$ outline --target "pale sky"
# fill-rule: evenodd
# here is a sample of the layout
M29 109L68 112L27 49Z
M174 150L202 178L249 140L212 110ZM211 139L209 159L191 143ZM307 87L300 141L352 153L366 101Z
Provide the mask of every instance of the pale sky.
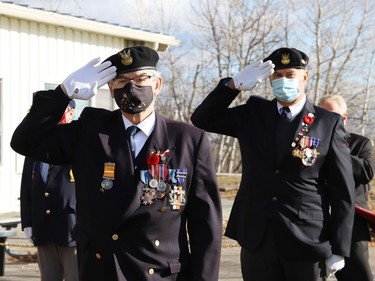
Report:
M188 18L190 14L192 0L135 0L53 0L13 0L13 3L18 4L41 8L48 10L74 15L106 22L135 28L146 29L152 32L159 32L166 33L160 30L161 23L161 19L170 23L171 28L170 33L180 40L189 29L189 22ZM163 5L166 14L162 17L159 13L156 5Z

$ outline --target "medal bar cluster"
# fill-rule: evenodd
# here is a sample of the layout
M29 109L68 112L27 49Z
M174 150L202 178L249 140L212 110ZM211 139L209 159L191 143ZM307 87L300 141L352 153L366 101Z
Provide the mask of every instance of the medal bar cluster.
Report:
M297 157L301 159L302 163L306 166L310 166L314 165L316 161L319 153L316 148L319 147L320 139L307 136L303 135L308 132L311 125L314 122L315 116L313 113L309 113L304 116L302 123L302 130L298 132L297 136L296 136L291 145L293 148L292 153L293 157Z
M141 180L145 185L143 189L143 194L141 197L141 204L146 205L152 205L156 199L163 199L168 197L168 202L172 209L173 210L179 210L185 203L185 191L182 187L182 184L186 178L187 173L186 169L169 169L168 162L170 158L171 151L169 149L163 152L151 150L147 159L148 169L141 171Z

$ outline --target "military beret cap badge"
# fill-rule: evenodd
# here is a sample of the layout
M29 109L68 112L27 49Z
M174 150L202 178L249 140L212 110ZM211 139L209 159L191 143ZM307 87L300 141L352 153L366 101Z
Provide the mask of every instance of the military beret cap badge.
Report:
M282 54L281 57L281 63L285 65L288 65L290 63L289 54Z
M131 56L130 49L127 50L125 49L123 50L118 53L121 57L121 63L126 66L132 64L133 62L133 58Z
M271 60L275 66L275 69L295 68L300 69L305 69L308 63L309 59L307 55L303 52L297 49L293 48L280 48L272 52L266 59L265 57L264 61Z
M105 61L111 61L112 65L117 68L117 75L123 73L132 72L136 71L149 69L150 70L157 70L156 66L159 59L159 55L155 50L145 46L134 46L132 47L128 47L107 58Z

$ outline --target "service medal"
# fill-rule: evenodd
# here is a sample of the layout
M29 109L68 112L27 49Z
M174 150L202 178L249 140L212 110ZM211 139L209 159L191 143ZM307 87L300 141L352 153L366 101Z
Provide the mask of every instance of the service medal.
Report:
M161 192L165 192L167 187L166 185L167 184L161 181L160 183L159 181L157 188L156 186L157 191Z
M148 192L146 192L142 197L141 195L141 200L143 205L149 205L153 204L153 201L155 198L153 195Z
M302 158L302 163L306 166L312 166L316 163L317 157L319 153L317 152L316 148L306 148L302 151L301 160Z
M159 184L159 182L155 179L151 179L149 182L149 186L153 188L157 188Z
M177 211L181 208L180 207L185 205L185 190L183 190L181 186L174 186L172 190L170 191L169 196L169 203L172 207L172 210Z
M100 186L105 190L110 190L113 186L113 181L115 178L115 163L110 162L106 162L104 163L103 180Z
M101 186L104 190L108 190L112 188L113 187L113 183L111 179L106 178L101 182Z

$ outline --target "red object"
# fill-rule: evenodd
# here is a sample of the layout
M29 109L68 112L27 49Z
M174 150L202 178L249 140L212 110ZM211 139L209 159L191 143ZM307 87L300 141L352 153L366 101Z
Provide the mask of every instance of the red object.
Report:
M359 206L355 206L355 213L365 219L374 232L375 232L375 212L368 210Z
M314 118L307 115L305 115L304 118L304 122L309 125L313 123L314 119Z
M160 159L158 155L154 154L150 154L148 157L147 162L148 165L156 165L158 164Z

